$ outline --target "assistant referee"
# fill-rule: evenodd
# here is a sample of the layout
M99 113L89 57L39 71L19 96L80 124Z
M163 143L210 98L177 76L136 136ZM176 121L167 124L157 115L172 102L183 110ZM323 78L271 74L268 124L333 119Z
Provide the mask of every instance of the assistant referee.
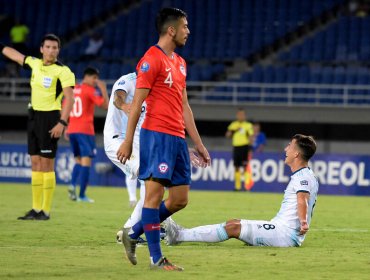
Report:
M53 196L56 185L56 178L54 168L54 161L57 149L57 143L67 125L68 118L73 106L74 101L73 94L73 88L75 84L75 76L68 67L60 63L57 59L61 45L60 40L55 34L46 34L42 40L40 48L42 59L24 55L13 48L0 44L0 50L3 55L19 64L25 68L32 70L32 74L30 82L31 88L31 101L29 109L27 141L28 139L28 152L31 157L31 162L32 172L31 176L32 194L32 209L17 219L24 220L49 220L52 201ZM61 110L61 101L64 95L65 103Z
M244 175L244 182L246 183L248 180L248 174L247 170L248 160L251 142L251 137L253 134L253 127L251 123L246 120L246 114L244 109L240 108L237 112L236 116L236 120L231 123L227 128L226 137L232 138L233 152L233 158L235 170L234 178L235 180L235 189L233 190L240 191L241 189L241 173L245 174Z

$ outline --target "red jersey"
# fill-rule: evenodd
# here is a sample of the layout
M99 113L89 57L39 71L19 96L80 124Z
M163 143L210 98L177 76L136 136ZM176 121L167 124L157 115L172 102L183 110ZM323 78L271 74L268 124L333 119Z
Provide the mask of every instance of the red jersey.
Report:
M75 133L81 133L91 135L95 135L94 129L94 125L93 121L94 117L94 111L95 105L101 106L105 99L101 96L99 94L95 88L86 84L77 85L77 84L73 90L75 102L72 110L70 114L69 123L67 131L68 134Z
M142 127L149 130L165 133L185 138L185 126L183 116L183 104L182 106L183 91L186 87L186 63L184 59L178 55L174 53L172 58L168 57L159 46L152 46L145 54L139 62L137 66L137 79L136 88L143 88L150 89L149 93L146 99L147 107L146 116Z

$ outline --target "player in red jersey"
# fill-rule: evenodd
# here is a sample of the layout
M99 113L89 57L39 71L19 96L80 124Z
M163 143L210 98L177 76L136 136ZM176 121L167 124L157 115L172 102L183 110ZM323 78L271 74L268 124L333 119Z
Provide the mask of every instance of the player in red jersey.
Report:
M129 117L125 140L117 152L118 159L124 163L131 157L134 131L139 118L143 101L147 102L147 114L140 133L140 158L139 179L145 180L146 192L144 206L142 210L142 221L136 224L130 230L124 229L122 239L127 256L133 265L137 263L135 251L136 247L136 240L144 231L148 242L152 269L175 270L182 271L182 268L172 264L162 255L160 244L160 222L183 208L187 205L190 180L190 164L188 150L185 140L185 128L194 143L195 149L199 156L202 168L208 166L211 162L208 152L204 146L195 125L193 114L188 102L186 87L186 64L183 58L174 52L176 47L184 46L190 33L188 26L186 13L176 8L164 8L157 14L156 27L159 34L159 42L147 51L137 66L138 75L135 94ZM169 187L169 194L167 199L163 202L164 187Z
M85 193L88 182L91 163L91 158L95 156L96 152L95 144L94 117L94 111L95 105L107 110L109 100L105 83L99 80L99 73L97 69L89 67L84 70L84 77L82 83L75 86L74 91L75 102L69 118L69 124L66 133L70 141L71 146L75 159L75 164L72 173L71 185L69 189L69 196L71 200L76 200L86 202L94 202L93 200L87 197ZM76 196L76 188L78 177L80 184L80 190L79 197ZM96 86L99 88L100 92L97 91Z

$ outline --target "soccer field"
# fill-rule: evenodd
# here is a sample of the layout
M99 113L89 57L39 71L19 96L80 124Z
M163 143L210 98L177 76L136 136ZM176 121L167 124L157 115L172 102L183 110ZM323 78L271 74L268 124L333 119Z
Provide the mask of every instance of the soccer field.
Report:
M58 186L56 192L50 221L19 221L15 219L31 207L31 187L27 185L1 183L0 188L0 210L2 214L0 220L1 233L0 238L0 279L163 279L165 273L175 274L176 279L370 279L370 197L319 196L316 205L311 229L302 247L298 248L276 248L250 247L237 240L230 240L219 244L188 243L170 247L162 244L163 253L172 261L184 267L185 272L173 272L153 271L148 270L149 260L147 247L138 247L138 266L132 266L123 256L123 246L115 243L115 234L132 210L128 206L126 189L118 188L92 188L88 190L89 195L96 200L95 204L74 203L68 200L66 187ZM183 226L194 226L203 224L218 223L230 218L268 219L274 216L280 205L282 194L244 193L222 192L205 192L195 191L190 193L190 202L186 209L173 217Z

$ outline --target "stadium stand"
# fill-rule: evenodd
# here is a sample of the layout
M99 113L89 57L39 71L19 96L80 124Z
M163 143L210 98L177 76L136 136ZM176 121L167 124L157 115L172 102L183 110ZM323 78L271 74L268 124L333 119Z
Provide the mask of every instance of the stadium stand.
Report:
M187 84L188 96L201 131L207 135L219 136L224 134L223 121L233 119L236 107L245 107L252 118L262 122L268 134L278 138L290 137L291 131L300 129L310 122L310 128L316 127L320 138L342 139L342 134L355 139L368 140L368 131L370 99L370 79L367 59L370 55L367 32L369 25L368 8L358 5L350 11L349 6L365 0L221 0L83 0L79 1L65 0L46 1L0 0L0 42L9 43L9 31L15 18L20 17L30 29L29 46L34 55L38 55L38 44L41 36L47 32L53 32L61 37L63 46L60 59L74 71L78 79L82 79L82 71L88 64L99 68L109 88L119 75L134 71L138 59L149 46L158 40L153 24L156 12L163 6L176 6L187 11L191 34L185 48L179 51L188 63L188 75ZM2 130L19 129L26 123L27 107L29 96L28 79L1 77L6 71L9 64L4 58L0 58L0 90ZM87 45L89 36L96 32L104 36L104 44L99 56L95 60L84 61L80 59ZM97 110L99 124L97 131L102 130L105 114ZM21 70L20 77L29 77L29 71ZM14 121L8 122L9 115Z
M156 42L157 37L153 24L157 10L166 5L179 7L187 11L191 35L187 44L180 52L188 61L188 81L222 81L263 84L366 85L370 83L368 67L364 62L370 55L369 38L366 33L370 24L369 17L357 17L345 11L349 1L339 0L310 1L278 0L229 1L219 0L196 1L166 0L139 1L134 5L130 6L131 1L125 1L109 0L103 2L96 0L73 1L73 9L69 9L73 0L39 1L33 3L16 0L10 6L6 0L0 0L0 14L14 18L22 18L31 30L29 45L37 49L40 36L47 32L53 32L61 36L65 43L61 55L62 61L69 65L79 79L86 65L92 65L101 69L101 77L105 79L114 79L124 73L134 71L138 58L144 53L148 46ZM367 89L353 89L345 91L340 89L324 88L297 87L291 90L293 97L288 98L289 90L286 86L277 86L264 89L265 98L252 93L261 92L261 85L247 86L240 89L245 94L237 97L237 101L279 103L289 102L306 103L317 103L313 96L318 93L323 96L319 103L341 104L345 94L348 104L362 104L370 102L360 98L370 93ZM92 31L103 35L104 45L99 57L92 61L80 61ZM236 74L228 75L236 60L243 60L267 49L271 50L273 58L261 61L257 60L247 68L239 69ZM230 93L231 86L219 86L214 89L214 93L205 100L231 100ZM339 7L343 7L336 17L327 22L323 18ZM78 37L69 36L77 29L82 31ZM1 59L0 68L4 73L5 62ZM19 76L26 77L30 74L22 70ZM284 45L286 36L294 38ZM304 31L309 27L314 27L307 35ZM8 34L1 34L2 41ZM276 49L276 42L283 43ZM115 13L111 12L120 5ZM90 27L85 23L94 23ZM110 13L110 16L101 17Z
M316 1L269 0L257 1L243 1L239 0L229 1L218 0L214 1L198 1L194 0L184 1L176 0L170 1L155 0L143 2L139 5L114 19L107 20L104 26L94 30L104 35L104 47L101 54L103 61L109 63L118 57L123 59L140 57L145 51L148 45L155 43L156 35L153 25L147 22L154 22L155 12L163 6L168 5L176 6L187 11L189 15L189 24L192 34L186 48L179 53L186 57L190 64L194 64L195 73L190 75L190 80L207 80L220 78L225 69L220 63L238 58L244 58L276 40L326 10L343 1L336 0ZM23 2L16 0L14 5L3 5L0 13L22 18L32 31L31 46L36 47L39 39L45 32L53 32L63 37L83 23L95 18L99 18L100 14L116 5L119 0L97 1L78 1L73 3L73 9L67 10L73 0L47 2L46 0L38 1L27 9L21 9ZM66 45L61 56L68 62L81 56L86 46L89 31L84 33L79 39ZM116 74L117 65L110 65L109 73ZM32 18L36 10L40 14L35 22ZM207 60L202 64L195 63L198 59Z
M370 39L367 33L370 27L370 17L360 18L350 16L346 16L341 18L326 29L319 32L314 36L307 39L287 52L283 52L280 56L280 60L288 62L292 61L297 62L319 62L342 63L346 64L369 59L370 57Z
M27 24L30 29L32 36L29 37L29 43L32 48L38 47L40 39L45 33L54 33L63 38L70 31L75 29L81 24L88 21L93 18L98 16L106 11L111 9L116 4L120 2L119 0L107 0L103 1L95 0L83 0L79 1L67 0L58 0L50 1L46 0L30 1L24 1L18 0L14 1L0 0L0 14L10 17L13 19L20 19L23 23Z
M348 15L348 11L343 10L339 18L331 23L306 37L299 43L279 53L277 57L264 65L255 64L249 71L242 73L238 81L252 83L277 83L296 84L332 85L355 86L350 90L346 91L342 88L330 89L312 89L304 88L298 89L300 94L307 94L307 98L300 98L298 102L314 103L315 99L311 97L316 93L322 94L324 97L319 102L323 104L341 104L345 98L348 104L353 105L362 105L369 104L368 96L370 95L370 90L362 88L355 88L370 84L369 66L367 62L370 56L369 39L366 33L370 24L370 18L366 16L360 16ZM286 93L286 89L280 89L278 93ZM269 92L277 91L275 89L266 91Z
M106 36L114 40L118 39L120 44L122 34L135 40L130 40L131 44L136 43L135 49L143 51L149 42L154 42L156 38L152 25L146 23L154 21L155 11L165 4L176 6L189 12L189 23L197 37L202 38L205 33L207 40L191 40L190 57L216 57L223 59L228 52L232 58L240 55L237 51L238 41L241 37L247 45L243 49L251 52L278 37L307 20L314 15L319 13L324 9L331 6L335 1L320 1L306 9L310 1L293 1L285 0L275 1L271 0L259 1L225 1L221 0L211 1L171 1L155 0L145 2L128 14L117 19L113 24L107 26L106 30L115 30L115 36ZM35 2L32 6L22 9L23 1L14 1L14 5L5 4L6 0L2 0L2 8L0 13L11 15L18 18L22 18L34 31L34 37L38 38L43 33L41 29L47 26L56 33L62 36L70 29L76 28L82 22L87 22L90 18L99 16L101 12L114 6L119 0L97 1L79 1L75 2L71 0L49 2L45 0ZM132 46L128 43L123 49L127 49L127 54L131 55ZM206 43L206 48L197 48L198 41ZM36 21L32 20L36 10L41 14ZM215 53L215 48L209 47L215 44L220 46ZM221 44L214 42L215 37ZM73 2L73 9L68 9ZM134 32L139 28L142 32ZM280 13L274 13L277 8ZM149 34L148 37L140 34ZM230 32L234 29L238 32ZM245 32L245 36L239 36ZM255 40L250 40L251 36ZM305 12L299 13L300 10Z

